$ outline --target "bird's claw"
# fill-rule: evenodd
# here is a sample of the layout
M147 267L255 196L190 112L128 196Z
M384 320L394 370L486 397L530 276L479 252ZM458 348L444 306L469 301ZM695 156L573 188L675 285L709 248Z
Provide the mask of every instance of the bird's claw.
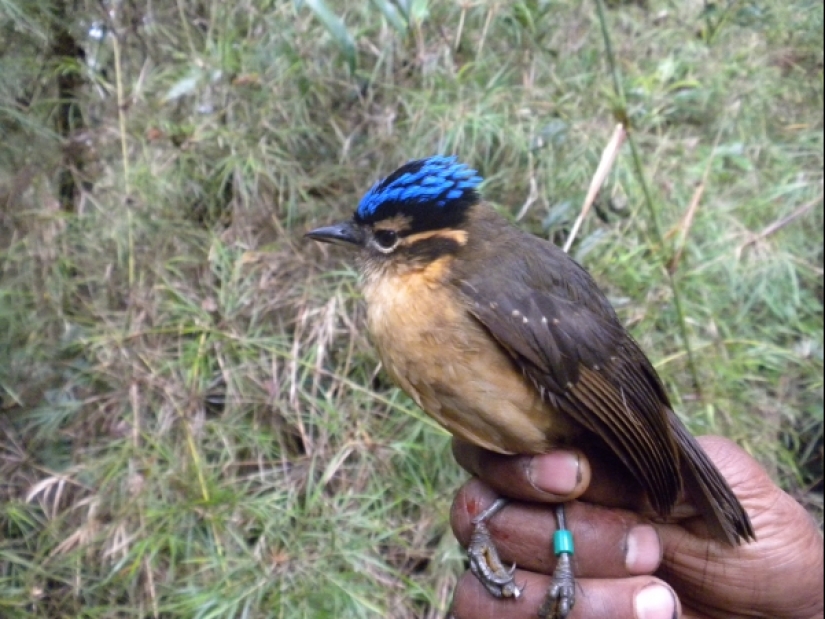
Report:
M480 519L474 522L475 528L468 549L468 555L472 572L492 596L499 598L518 598L521 593L521 588L516 585L514 577L516 566L505 568L492 541L490 533L484 521Z
M558 562L553 575L552 583L546 594L544 602L539 612L539 619L565 619L573 608L575 601L575 583L570 556L562 553L558 558Z

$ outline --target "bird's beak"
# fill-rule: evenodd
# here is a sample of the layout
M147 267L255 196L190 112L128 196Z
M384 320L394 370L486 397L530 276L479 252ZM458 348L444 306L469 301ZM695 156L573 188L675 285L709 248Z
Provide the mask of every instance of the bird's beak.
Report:
M314 229L306 233L305 237L322 242L344 245L349 245L360 246L364 244L365 237L363 229L351 221L347 221Z

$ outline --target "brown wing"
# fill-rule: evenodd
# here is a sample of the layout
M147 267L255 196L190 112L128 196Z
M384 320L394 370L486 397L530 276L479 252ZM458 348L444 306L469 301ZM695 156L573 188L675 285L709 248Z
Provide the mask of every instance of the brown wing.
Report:
M530 248L545 253L546 263L538 270L523 262L515 270L500 261L479 277L464 277L456 283L469 302L470 310L514 360L548 402L603 439L645 488L653 506L660 514L667 514L675 503L681 487L678 450L670 429L667 415L670 405L656 372L638 346L626 332L588 274L577 264L555 248L548 252L541 243ZM519 278L502 279L496 274L521 273ZM573 277L561 281L560 268L564 266L563 275Z

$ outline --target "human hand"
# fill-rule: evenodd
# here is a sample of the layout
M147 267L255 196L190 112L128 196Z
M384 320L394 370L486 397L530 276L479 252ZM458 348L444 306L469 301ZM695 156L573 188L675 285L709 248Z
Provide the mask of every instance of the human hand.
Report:
M759 464L731 441L717 437L703 437L698 440L728 482L750 516L757 540L734 548L710 539L700 515L685 501L680 501L667 523L657 522L639 487L609 455L593 450L562 450L539 456L500 456L455 439L452 449L460 465L475 476L458 491L450 517L456 537L466 547L472 533L471 520L500 495L520 501L509 505L491 520L489 527L503 561L518 564L516 583L525 587L519 599L495 600L469 572L462 577L455 591L452 610L455 619L534 619L545 595L555 563L552 550L552 532L556 529L552 504L574 500L567 508L568 522L576 543L575 566L579 591L570 619L673 619L735 619L739 618L804 619L823 618L823 538L806 510L774 484Z

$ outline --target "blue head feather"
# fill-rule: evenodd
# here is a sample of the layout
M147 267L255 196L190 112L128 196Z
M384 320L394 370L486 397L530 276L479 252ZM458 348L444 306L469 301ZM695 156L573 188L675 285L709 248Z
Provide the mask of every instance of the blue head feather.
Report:
M405 213L414 218L418 216L442 219L446 212L458 209L462 210L479 199L477 188L483 180L476 171L459 162L455 156L444 156L440 155L408 162L384 179L374 184L361 199L355 215L356 220L364 222L374 222L399 213Z

